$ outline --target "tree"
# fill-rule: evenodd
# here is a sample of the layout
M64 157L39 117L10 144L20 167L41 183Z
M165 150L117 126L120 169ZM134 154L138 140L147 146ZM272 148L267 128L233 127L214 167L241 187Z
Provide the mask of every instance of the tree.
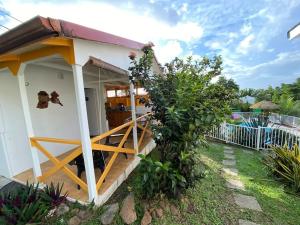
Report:
M239 90L239 85L235 83L236 82L232 79L226 79L226 77L224 76L220 76L217 82L218 84L223 86L230 90L235 91L233 92L238 92Z
M138 60L133 58L129 69L131 72L131 81L142 85L148 93L150 98L148 105L152 110L153 114L152 118L157 122L153 124L151 128L153 132L158 151L160 152L160 161L154 164L152 160L144 158L142 165L146 174L143 188L148 193L156 193L150 188L155 188L152 182L154 178L159 187L157 191L173 190L171 194L175 195L180 190L192 185L200 174L198 168L197 158L195 156L195 152L198 145L205 142L205 134L211 131L213 126L218 126L224 119L226 115L231 113L230 108L230 102L237 97L237 90L231 82L224 81L213 83L212 79L220 75L222 70L222 61L221 57L217 56L211 59L205 57L200 61L194 61L190 56L186 61L176 58L164 67L164 72L161 74L150 74L153 57L153 52L151 46L145 46L144 50L144 55ZM159 174L152 176L146 172L149 170ZM168 171L169 175L161 172ZM166 189L165 185L172 185ZM153 169L156 165L158 169ZM228 88L229 85L234 88ZM169 182L168 179L174 179Z
M300 78L298 78L295 82L291 84L286 84L284 83L279 87L272 88L270 85L267 89L242 89L240 92L240 96L245 96L249 95L250 96L255 97L255 101L258 102L264 100L272 101L273 102L279 105L280 105L280 111L278 111L282 114L285 114L293 116L300 116Z

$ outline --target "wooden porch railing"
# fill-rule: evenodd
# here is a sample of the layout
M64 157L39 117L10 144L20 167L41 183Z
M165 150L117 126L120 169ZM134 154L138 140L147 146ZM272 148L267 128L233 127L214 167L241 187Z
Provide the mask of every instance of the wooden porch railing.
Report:
M34 148L35 147L47 157L54 165L53 167L46 172L41 176L37 178L40 182L44 182L48 177L56 173L61 170L72 180L77 184L84 190L87 191L87 184L80 178L73 173L67 166L67 164L73 160L82 153L81 143L80 140L69 140L52 138L36 137L32 137L31 139L30 137L31 144ZM57 143L62 144L74 145L78 145L78 147L74 149L62 160L60 160L49 152L46 148L42 146L39 142Z
M67 167L68 163L73 160L82 153L81 142L80 140L70 140L53 138L41 137L31 137L30 140L32 146L36 148L41 152L54 164L52 168L47 171L41 176L37 178L40 182L43 182L49 177L60 171L64 172L72 181L79 185L84 191L88 190L87 184ZM98 136L91 138L92 150L99 151L104 151L113 152L113 154L96 184L97 190L98 192L103 182L109 173L119 153L136 154L138 153L138 149L129 148L123 147L128 138L131 131L134 125L134 121L131 121L124 124ZM55 143L60 144L77 145L77 147L70 151L68 155L64 159L60 160L52 154L44 147L39 142ZM140 147L143 142L146 133L152 134L150 130L147 129L150 121L146 118L151 114L146 114L136 119L138 128L142 131L140 136L138 139L138 147ZM117 147L107 145L100 142L105 138L122 130L127 129L122 139Z
M109 151L114 153L113 154L100 177L96 184L97 192L100 188L112 167L112 166L116 159L119 153L136 154L138 153L138 149L128 148L122 147L127 140L130 133L134 125L134 121L130 121L105 133L102 134L91 139L92 147L93 150L105 151ZM109 146L108 146L104 144L99 144L101 140L126 128L127 128L126 132L118 146L119 147ZM138 141L139 148L145 136L145 132L150 133L152 132L147 129L149 122L146 118L151 114L146 114L136 119L137 123L137 125L142 131L142 133ZM143 126L142 122L146 122L147 123Z

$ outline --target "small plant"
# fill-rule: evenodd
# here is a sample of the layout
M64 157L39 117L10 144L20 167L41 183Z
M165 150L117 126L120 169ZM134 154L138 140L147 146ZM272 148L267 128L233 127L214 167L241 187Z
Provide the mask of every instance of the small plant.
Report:
M51 182L50 186L47 185L43 190L42 199L53 207L55 207L61 204L62 203L66 202L66 199L68 195L68 193L66 193L62 195L62 191L63 185L64 184L60 185L59 182L56 186Z
M140 191L144 198L150 198L161 192L166 194L170 197L174 197L178 195L179 191L186 186L186 181L184 177L176 170L171 167L171 163L167 162L165 163L155 160L153 160L149 157L140 154L141 162L139 170L142 175L139 182L140 186Z
M62 186L64 185L57 184L57 186L51 183L51 185L46 187L42 190L39 189L39 185L31 184L26 183L26 186L19 186L13 189L12 191L3 193L0 196L0 224L21 225L31 223L31 224L35 223L40 224L51 209L66 201L67 194L62 195Z
M27 186L21 186L15 189L11 192L1 194L0 199L0 221L3 224L17 224L36 223L41 221L47 213L49 209L49 206L40 200L40 193L38 189L38 185L30 184L25 185Z
M272 147L272 151L267 157L264 163L268 166L275 176L282 180L286 182L291 186L293 187L296 192L300 192L300 150L298 146L296 145L295 144L291 150L287 147L289 146L280 147L274 146Z

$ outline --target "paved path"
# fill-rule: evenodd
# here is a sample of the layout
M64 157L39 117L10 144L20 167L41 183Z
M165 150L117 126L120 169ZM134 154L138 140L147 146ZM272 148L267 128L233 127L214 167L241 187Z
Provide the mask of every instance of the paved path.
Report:
M226 182L226 186L234 191L235 190L240 190L245 191L245 188L243 182L239 180L238 173L238 171L236 167L236 157L235 157L233 148L229 147L230 146L225 146L224 149L223 171L226 176L225 175ZM257 211L262 211L261 207L260 206L255 197L241 194L238 193L234 193L234 200L237 205L242 208L249 209ZM249 221L240 219L239 221L239 225L257 225L259 224ZM249 151L248 151L251 155L253 153Z

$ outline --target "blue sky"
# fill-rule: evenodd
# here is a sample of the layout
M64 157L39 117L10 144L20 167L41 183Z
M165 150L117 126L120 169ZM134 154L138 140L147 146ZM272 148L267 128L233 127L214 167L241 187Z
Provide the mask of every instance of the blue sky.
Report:
M300 0L222 0L205 0L169 1L165 0L129 1L122 0L98 1L28 1L8 0L0 1L0 7L12 16L24 21L38 14L63 19L143 42L152 41L156 44L155 49L158 59L164 63L176 56L185 57L189 55L199 58L204 55L211 56L218 54L222 55L224 62L224 74L234 79L243 88L249 87L256 88L279 85L284 82L290 83L300 76L300 38L291 41L287 40L287 32L291 27L300 22ZM0 24L12 28L20 23L0 12ZM4 32L5 28L0 28L0 32Z

